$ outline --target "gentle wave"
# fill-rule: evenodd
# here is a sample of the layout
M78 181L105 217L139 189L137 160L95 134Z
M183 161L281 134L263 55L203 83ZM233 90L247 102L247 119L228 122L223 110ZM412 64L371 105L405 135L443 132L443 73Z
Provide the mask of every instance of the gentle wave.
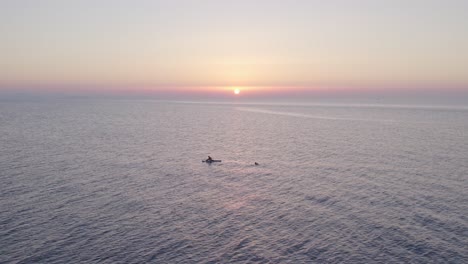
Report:
M0 263L425 263L467 263L468 249L467 165L468 139L466 113L457 111L398 109L251 106L239 109L231 105L157 103L144 101L69 101L50 103L0 104ZM214 165L201 162L208 155L223 161ZM402 120L387 126L379 122L387 119Z

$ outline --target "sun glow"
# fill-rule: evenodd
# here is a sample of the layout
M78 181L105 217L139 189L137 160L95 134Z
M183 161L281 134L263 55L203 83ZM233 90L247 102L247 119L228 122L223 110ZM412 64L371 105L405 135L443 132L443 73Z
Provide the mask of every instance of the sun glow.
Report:
M240 89L239 88L235 88L234 90L234 94L237 95L240 93Z

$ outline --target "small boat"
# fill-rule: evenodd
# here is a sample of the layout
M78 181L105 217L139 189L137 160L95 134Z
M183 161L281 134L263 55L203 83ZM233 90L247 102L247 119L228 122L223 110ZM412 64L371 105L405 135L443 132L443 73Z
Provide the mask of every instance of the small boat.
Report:
M216 162L220 162L223 160L210 160L206 159L208 160L204 160L201 162L211 163Z

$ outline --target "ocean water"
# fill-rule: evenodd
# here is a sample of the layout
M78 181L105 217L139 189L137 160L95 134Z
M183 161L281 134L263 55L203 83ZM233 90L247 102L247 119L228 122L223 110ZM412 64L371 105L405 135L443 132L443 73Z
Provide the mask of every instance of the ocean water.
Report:
M0 102L0 263L358 263L468 263L468 109L371 105L295 105L187 103L129 100L58 100ZM210 164L201 162L209 155L223 162Z

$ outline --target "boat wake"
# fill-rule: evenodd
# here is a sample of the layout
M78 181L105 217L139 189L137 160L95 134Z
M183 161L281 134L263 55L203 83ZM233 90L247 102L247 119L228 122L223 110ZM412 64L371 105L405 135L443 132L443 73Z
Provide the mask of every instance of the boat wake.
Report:
M252 112L259 113L275 115L279 115L297 117L314 119L333 120L341 120L358 121L379 122L397 122L394 120L372 119L367 119L339 117L322 116L316 115L312 115L300 113L289 112L275 111L264 109L256 108L242 107L238 107L235 109L242 111Z

